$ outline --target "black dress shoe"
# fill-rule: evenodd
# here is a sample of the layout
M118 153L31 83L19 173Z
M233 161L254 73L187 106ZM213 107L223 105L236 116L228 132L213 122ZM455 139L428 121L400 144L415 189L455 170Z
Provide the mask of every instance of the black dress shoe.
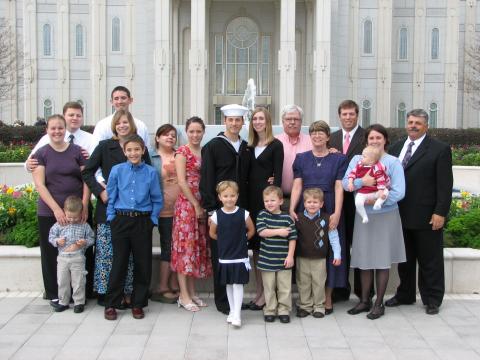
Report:
M250 309L250 308L254 303L255 302L251 301L248 303L242 303L241 310L245 310Z
M281 323L289 323L290 321L290 316L288 315L280 315L278 316Z
M62 312L68 309L69 309L69 305L64 305L58 304L58 306L56 307L54 307L54 311L57 312Z
M400 301L396 296L394 296L385 302L385 306L388 307L396 307L402 305L410 305L414 303L408 303Z
M275 316L273 315L265 315L264 317L264 321L267 322L274 322L275 320Z
M325 315L331 315L334 311L334 309L332 308L325 308Z
M311 314L307 311L303 309L299 308L298 307L296 314L296 316L300 318L304 318L308 316L309 315Z
M371 320L374 320L379 318L384 315L385 309L384 305L382 304L378 305L374 305L372 310L371 312L367 314L367 318Z
M262 310L265 306L265 304L264 304L260 306L255 303L252 303L249 307L250 310L257 311Z
M432 304L428 304L426 307L426 314L431 315L435 315L439 313L439 306Z
M356 315L361 313L370 311L372 304L369 302L359 302L356 306L348 310L347 313L351 315Z

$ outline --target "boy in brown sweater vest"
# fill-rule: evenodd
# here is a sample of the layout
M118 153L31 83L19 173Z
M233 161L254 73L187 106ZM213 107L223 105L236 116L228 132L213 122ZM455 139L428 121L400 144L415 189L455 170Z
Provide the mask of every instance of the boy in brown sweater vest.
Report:
M341 264L341 249L337 229L329 230L329 215L321 210L323 203L324 195L322 190L318 188L305 189L303 196L305 209L303 213L298 214L298 219L296 225L298 235L296 253L296 279L299 295L299 299L296 317L304 318L310 314L317 318L324 318L325 310L324 306L325 298L325 283L327 275L326 262L330 245L334 254L333 266L337 266Z

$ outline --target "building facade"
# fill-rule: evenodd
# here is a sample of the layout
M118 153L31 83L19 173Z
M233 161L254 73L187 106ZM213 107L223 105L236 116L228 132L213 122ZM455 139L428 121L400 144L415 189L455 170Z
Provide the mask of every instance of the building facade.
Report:
M131 109L135 116L145 121L152 132L162 123L182 124L190 115L198 115L212 124L221 122L219 107L229 103L241 103L248 79L253 78L257 87L256 103L268 107L278 124L281 107L294 102L305 109L306 124L321 119L337 126L336 107L345 98L352 98L361 105L361 124L381 123L387 126L404 126L406 113L412 108L421 107L430 112L432 127L480 127L479 111L471 107L464 90L463 80L470 70L464 61L466 50L474 45L480 30L480 4L475 0L263 0L250 1L228 0L37 0L0 0L0 15L14 30L18 65L21 70L15 78L10 98L0 103L0 119L12 123L16 118L32 125L37 118L60 112L64 103L70 100L80 100L85 107L85 123L92 124L111 113L110 92L117 84L130 88L134 101Z

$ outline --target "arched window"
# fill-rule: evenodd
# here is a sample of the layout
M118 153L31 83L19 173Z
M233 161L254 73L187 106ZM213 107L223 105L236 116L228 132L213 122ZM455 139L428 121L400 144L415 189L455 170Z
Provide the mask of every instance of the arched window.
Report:
M431 58L432 60L436 60L439 59L439 30L438 28L434 28L432 29L431 38Z
M406 107L405 103L401 102L397 107L397 126L400 128L404 128L406 123Z
M49 116L53 115L53 104L51 100L49 99L45 99L43 103L43 110L45 122L47 120Z
M368 100L363 100L362 105L362 125L363 127L367 127L370 125L371 117L371 102Z
M84 30L82 25L78 24L77 24L75 28L75 56L79 57L83 57L85 55L84 50Z
M408 58L408 31L406 27L401 27L399 33L399 38L398 59L400 60L407 60Z
M373 50L372 41L373 41L372 26L372 21L368 19L364 21L363 28L363 53L366 54L372 54Z
M112 19L112 51L116 52L120 51L120 20L117 16Z
M434 128L438 127L437 126L438 120L438 107L437 103L433 102L431 102L429 108L429 127Z
M258 81L258 44L259 32L256 23L247 17L240 17L233 20L228 24L226 32L226 94L237 95L244 94L248 79L252 77L257 85Z
M52 56L52 32L51 25L49 24L44 24L43 27L43 55L46 56Z

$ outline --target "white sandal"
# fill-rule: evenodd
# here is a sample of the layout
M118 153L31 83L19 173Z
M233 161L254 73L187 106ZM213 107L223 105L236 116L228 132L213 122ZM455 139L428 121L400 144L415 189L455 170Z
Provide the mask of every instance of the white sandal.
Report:
M192 297L192 301L199 307L208 307L208 304L202 300L202 299L197 296L193 296L195 297Z
M200 310L198 306L194 303L193 302L186 304L182 303L180 299L178 299L177 302L177 304L179 308L182 307L186 310L192 312L197 312Z

